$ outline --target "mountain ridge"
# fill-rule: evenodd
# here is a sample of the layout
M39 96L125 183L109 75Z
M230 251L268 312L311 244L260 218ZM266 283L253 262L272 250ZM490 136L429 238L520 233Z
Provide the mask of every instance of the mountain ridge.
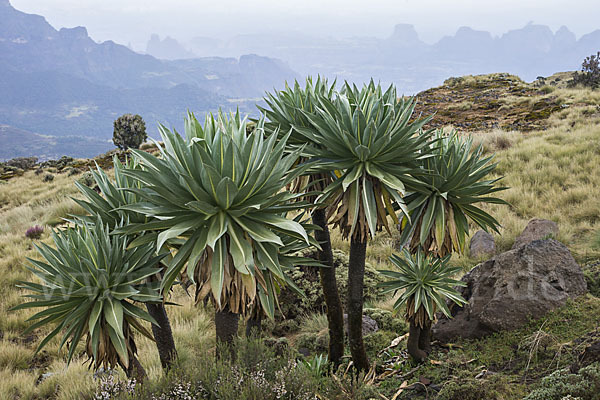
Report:
M578 70L584 57L597 53L600 42L600 28L578 38L564 25L554 32L546 25L530 23L522 27L510 30L499 35L463 26L454 33L443 37L435 43L425 43L412 24L397 24L386 38L378 38L363 36L338 39L330 37L311 36L307 33L263 34L237 35L229 39L192 38L187 47L198 54L215 54L229 57L243 50L277 58L285 61L295 70L304 75L314 75L318 73L333 78L352 80L357 83L366 82L372 78L385 84L394 83L405 93L415 93L440 84L450 76L474 75L501 71L517 75L528 81L532 81L538 76L547 76L559 71Z
M128 112L139 114L146 120L149 135L157 135L157 122L180 129L186 110L196 112L199 118L222 107L226 110L254 111L254 101L276 85L299 76L284 63L271 58L250 54L235 58L212 57L187 60L182 62L159 60L149 55L140 54L112 41L97 43L89 35L85 27L55 29L41 15L29 14L14 9L8 0L1 0L0 7L0 93L0 123L25 131L60 137L86 137L90 139L81 140L81 154L89 154L88 146L92 138L107 143L112 136L112 123L118 116ZM39 149L38 145L24 146L12 140L5 144L4 151L21 154L24 148ZM39 137L26 136L38 144Z

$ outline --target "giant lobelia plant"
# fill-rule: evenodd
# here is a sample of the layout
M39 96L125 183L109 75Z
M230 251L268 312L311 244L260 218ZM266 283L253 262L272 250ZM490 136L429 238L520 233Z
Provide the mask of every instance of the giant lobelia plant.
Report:
M252 315L258 305L268 317L273 318L277 302L277 294L283 285L293 284L284 271L297 263L305 263L306 259L289 254L301 242L305 248L311 243L303 225L297 221L286 218L287 212L300 210L309 204L298 200L302 196L283 189L303 173L306 166L295 166L301 149L285 154L287 135L278 141L278 134L264 135L264 121L259 121L253 131L247 132L245 119L236 114L228 117L221 113L216 118L209 114L203 128L192 115L187 121L186 138L161 127L164 149L160 149L160 158L141 151L132 152L144 170L128 170L123 173L143 183L143 189L130 189L140 195L145 201L124 208L157 218L157 220L123 229L123 233L132 233L150 229L159 231L156 245L159 249L167 240L176 239L182 243L171 261L162 281L162 290L168 290L183 272L196 286L196 301L212 301L216 310L215 318L217 339L230 344L237 331L239 315ZM294 244L284 243L282 236L295 239Z
M152 340L152 334L143 326L142 321L157 323L147 312L137 306L136 302L162 303L158 283L150 282L146 279L160 271L156 266L162 256L155 256L154 246L150 244L129 249L130 239L124 236L110 234L110 228L104 225L100 219L93 224L78 224L73 228L52 232L54 247L43 243L34 245L43 260L28 259L30 265L28 269L39 278L39 283L23 282L18 286L32 293L27 295L32 301L18 305L12 309L45 308L28 319L36 322L28 327L25 334L47 325L54 325L54 329L40 342L37 351L41 350L56 335L62 334L61 346L68 345L67 363L71 361L80 340L85 337L85 351L94 369L121 366L128 376L140 380L146 378L146 373L136 356L137 349L133 333L134 329Z
M278 132L282 136L289 132L290 136L287 141L287 147L292 151L299 147L318 147L317 143L308 141L307 137L298 132L295 127L312 129L312 125L306 114L314 112L319 103L319 97L331 99L335 96L335 84L329 85L326 80L319 78L314 82L309 76L303 88L296 80L292 88L286 84L285 89L272 94L268 93L264 101L268 104L266 108L258 107L270 121L265 124L265 129L270 133ZM319 271L326 307L329 335L329 360L335 365L339 364L344 354L344 332L343 309L338 290L330 238L324 207L317 205L312 211L312 222L319 227L314 234L321 247L317 253L319 261L324 265ZM323 191L327 185L333 181L334 172L316 172L312 170L308 170L305 175L299 177L292 186L292 190L297 193L311 193L315 190ZM314 203L316 196L308 196L307 200Z
M422 172L419 168L419 160L427 155L424 151L430 135L421 128L430 118L411 120L415 104L415 100L398 100L394 86L384 92L380 86L372 82L359 89L346 83L340 94L331 99L320 97L314 112L305 112L312 128L294 127L309 141L318 145L305 150L318 161L315 168L334 174L335 180L326 187L319 201L327 204L327 221L340 228L343 237L351 239L347 302L349 343L354 364L358 369L369 370L369 363L364 347L362 334L363 283L367 240L383 228L390 230L388 216L398 224L397 212L407 213L403 198L406 193L407 185L421 185L414 175Z
M417 175L422 185L415 185L414 189L405 199L409 209L410 219L406 216L402 222L401 244L407 244L414 253L420 246L426 251L442 257L455 251L460 253L464 251L466 239L469 234L469 220L486 231L490 229L497 232L499 222L477 205L484 203L507 204L504 200L491 195L505 188L496 184L502 178L489 178L498 164L492 163L493 156L483 157L483 149L481 145L474 148L471 138L462 139L455 132L447 135L442 131L437 131L428 151L431 156L420 160L420 167L425 173Z
M431 324L436 307L450 317L444 298L449 298L454 304L461 305L465 302L450 286L460 284L450 278L460 271L446 266L452 252L463 253L470 222L484 229L497 231L499 224L494 218L477 205L484 203L506 204L502 200L491 195L506 188L497 185L499 178L490 178L497 164L492 163L493 156L484 157L481 145L474 149L470 138L464 139L455 134L446 135L439 130L429 145L429 157L420 160L420 168L427 173L417 175L423 185L416 185L413 192L406 196L410 219L406 215L401 225L401 244L409 246L407 251L417 254L413 261L404 253L404 261L397 257L391 260L401 269L398 274L386 273L397 279L385 285L389 289L407 289L398 301L407 305L407 320L410 325L409 352L416 361L423 361L429 353Z
M129 205L136 204L142 200L139 194L127 189L141 189L141 183L122 173L126 169L135 170L141 167L132 159L128 159L125 166L114 156L113 163L114 180L110 178L106 172L99 167L91 171L94 180L98 188L99 193L85 185L78 182L74 182L85 199L73 199L90 215L77 216L72 222L93 223L99 219L107 226L115 227L122 221L126 221L130 224L141 224L149 222L153 219L143 214L123 208ZM158 322L152 325L152 330L161 362L162 367L166 369L170 368L177 357L176 349L169 319L163 303L146 303L147 312ZM146 231L132 236L133 241L129 246L136 246L137 244L156 243L156 232ZM162 269L158 274L148 279L159 281L161 277ZM165 245L161 252L168 251ZM158 264L162 268L164 264Z
M453 278L461 271L461 267L448 267L449 255L441 259L431 254L426 254L419 248L412 256L407 249L403 249L401 256L393 254L390 258L391 262L398 269L394 271L385 270L379 272L392 279L378 285L384 289L384 293L401 293L394 305L394 309L398 309L405 305L405 317L409 325L409 336L407 346L408 351L412 358L419 362L423 362L431 351L431 329L432 323L438 310L450 318L451 314L446 302L446 298L458 305L462 305L466 302L457 290L457 286L465 286L465 282Z

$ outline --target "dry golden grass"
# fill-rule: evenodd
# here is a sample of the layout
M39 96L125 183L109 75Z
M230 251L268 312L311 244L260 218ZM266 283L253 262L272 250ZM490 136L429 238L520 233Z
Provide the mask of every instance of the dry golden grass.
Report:
M562 123L546 131L521 135L516 138L509 148L497 152L496 160L499 164L497 173L504 176L503 183L510 188L499 195L510 203L510 207L494 205L485 207L502 223L501 235L496 238L500 251L509 248L516 237L532 217L545 218L557 222L559 226L559 239L569 247L579 261L599 256L598 249L591 248L591 241L600 227L600 175L599 171L600 151L600 124L570 118L568 131Z
M25 231L35 224L45 226L45 231L40 240L49 242L49 224L55 225L65 216L83 211L70 199L79 193L72 181L78 177L69 177L65 174L57 174L52 182L42 182L42 176L29 171L21 177L0 184L0 294L0 391L0 399L30 399L48 398L80 400L94 391L97 383L82 359L74 359L67 369L65 349L59 351L59 339L55 338L45 347L45 351L34 357L34 350L50 329L41 329L24 338L22 332L29 324L26 320L35 310L8 311L10 308L24 301L22 292L16 286L19 281L32 279L32 275L25 269L26 257L36 257L33 241L25 237ZM193 301L181 290L175 290L171 300L181 305L168 307L182 365L194 362L198 352L212 351L214 344L212 323L208 312L193 305ZM155 344L148 339L139 337L137 341L141 362L146 368L150 378L154 380L163 374ZM36 383L41 374L48 372L54 374L36 386Z

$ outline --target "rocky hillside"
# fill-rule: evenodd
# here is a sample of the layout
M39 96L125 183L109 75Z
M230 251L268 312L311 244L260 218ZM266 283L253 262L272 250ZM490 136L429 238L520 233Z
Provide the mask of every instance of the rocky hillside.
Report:
M442 86L426 90L418 94L419 103L416 110L424 115L435 114L435 118L430 127L442 127L451 125L462 131L476 131L493 129L529 131L546 129L549 125L548 120L553 114L570 106L580 106L585 104L567 104L557 95L551 95L555 88L564 87L571 78L570 73L559 73L547 78L540 77L532 83L527 83L514 75L500 73L473 77L469 76L447 79Z
M276 75L273 70L255 69L251 63L238 64L237 59L214 58L204 59L198 58L195 63L204 67L206 73L202 75L190 76L186 71L179 68L176 63L166 63L151 56L137 53L124 46L111 41L98 43L89 36L86 27L54 29L43 16L24 13L12 7L8 0L3 0L0 4L0 51L3 56L0 60L0 69L30 73L55 72L87 80L95 84L110 87L115 89L124 88L134 89L147 87L160 88L168 88L183 84L189 84L204 89L208 89L213 80L220 80L220 93L225 96L238 96L260 95L262 91L280 80L282 74L291 79L296 74L279 61L263 57L250 56L247 58L260 58L263 64L279 67ZM237 75L249 81L247 85L252 91L241 92L234 81L229 80ZM231 65L236 65L241 68L232 68Z
M148 55L142 55L111 41L98 43L89 36L85 27L55 29L41 16L24 13L13 8L8 0L0 0L0 124L39 134L60 137L75 136L92 138L107 142L112 136L112 121L125 112L140 114L146 120L150 135L156 133L156 122L178 127L189 109L201 115L221 107L225 109L253 111L255 99L261 97L265 91L297 77L296 73L281 61L256 55L245 55L239 58L200 58L183 61L162 61ZM27 140L15 141L8 138L4 143L0 160L22 155L43 157L51 155ZM91 155L99 147L88 140L69 140L73 144L64 149L66 155L79 157Z

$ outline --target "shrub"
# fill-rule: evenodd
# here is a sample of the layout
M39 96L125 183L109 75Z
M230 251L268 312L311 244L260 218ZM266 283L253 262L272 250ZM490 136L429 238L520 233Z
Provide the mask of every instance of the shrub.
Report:
M93 400L108 400L113 399L122 394L134 394L136 383L135 379L124 381L120 380L110 369L109 372L104 374L101 376L99 385L93 398Z
M195 368L170 372L165 381L153 388L144 388L133 397L137 399L170 400L188 399L227 400L244 399L283 400L287 399L291 400L314 399L327 378L322 378L313 373L302 364L296 361L295 354L288 349L280 355L276 354L275 350L259 340L246 340L242 339L237 341L235 363L225 357L216 361L213 354L203 353L195 364ZM122 394L120 398L131 398Z
M43 181L44 182L50 182L54 180L54 175L53 175L49 173L45 175L44 174Z
M86 171L82 176L77 179L77 182L88 187L92 187L96 182L93 175L90 171Z
M19 158L14 158L10 160L5 163L8 167L9 166L26 170L33 168L37 163L38 159L37 157L17 157Z
M517 385L511 384L505 377L500 374L491 374L479 379L473 376L471 371L461 371L456 374L451 381L445 383L435 400L498 400L522 398L523 395Z
M73 167L69 169L68 176L73 176L77 175L82 171L78 170L80 169L74 168Z
M310 400L317 399L340 400L362 400L379 398L373 386L365 383L363 377L348 372L342 365L333 378L320 374L326 370L326 357L318 356L309 361L310 367L296 359L292 352L286 352L279 356L261 341L251 341L239 340L236 345L236 363L224 358L216 361L213 354L203 354L193 368L172 371L166 378L152 387L147 385L132 396L123 392L116 398L127 399L177 400L184 399L229 400L248 399L275 400Z
M31 227L26 231L25 236L30 239L39 239L43 233L44 232L44 228L42 226L36 225L32 227Z
M326 378L327 380L317 398L332 400L365 400L378 399L382 398L374 387L366 382L362 373L357 376L351 370L350 372L342 365L334 375Z
M136 114L125 114L115 120L114 123L113 142L119 149L124 150L131 148L138 149L142 143L146 141L147 137L145 124L141 116Z
M288 339L285 337L275 338L271 337L267 337L262 339L264 344L269 347L273 349L275 356L280 357L290 352L290 345Z
M378 352L384 349L389 346L394 339L398 336L396 333L388 331L381 330L364 336L364 341L367 353L374 358Z
M539 90L540 93L545 94L549 94L555 91L555 87L547 85L543 85Z
M524 400L561 400L568 396L582 400L594 400L598 399L598 393L600 393L600 363L597 362L579 370L577 374L572 374L566 369L558 370L542 379L541 387L530 393Z
M582 65L581 72L576 72L571 82L571 86L581 85L586 87L590 87L595 89L600 87L600 51L595 55L590 55L583 61Z
M295 345L300 352L304 354L311 353L309 354L320 353L327 353L328 349L329 341L329 337L328 332L325 330L320 332L312 332L302 333L297 336Z
M183 400L200 399L205 398L208 392L201 386L193 386L191 382L180 382L171 386L157 397L152 395L151 400Z
M74 158L72 157L66 156L62 156L60 159L56 160L50 160L42 162L40 165L41 168L50 168L55 170L53 171L59 170L59 171L67 167L67 166L71 166L74 162Z

